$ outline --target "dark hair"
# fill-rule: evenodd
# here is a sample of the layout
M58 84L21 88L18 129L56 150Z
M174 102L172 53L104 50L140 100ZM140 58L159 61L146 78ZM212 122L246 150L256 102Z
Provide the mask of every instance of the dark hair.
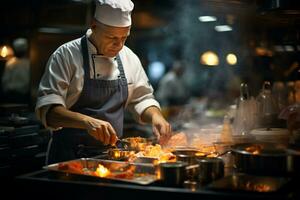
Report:
M26 56L28 49L28 43L27 39L23 38L18 38L13 41L13 46L14 52L16 57L22 57Z

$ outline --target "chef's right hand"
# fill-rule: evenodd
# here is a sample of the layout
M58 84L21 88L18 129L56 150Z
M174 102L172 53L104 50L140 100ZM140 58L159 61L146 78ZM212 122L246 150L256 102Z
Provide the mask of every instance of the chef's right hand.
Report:
M112 126L109 122L98 119L97 119L90 117L89 118L85 120L85 125L88 132L88 133L96 139L100 141L105 145L115 145L116 142L118 138L116 132Z

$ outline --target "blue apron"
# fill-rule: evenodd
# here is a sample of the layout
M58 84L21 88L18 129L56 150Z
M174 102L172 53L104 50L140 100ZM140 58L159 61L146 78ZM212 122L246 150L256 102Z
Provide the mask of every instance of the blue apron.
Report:
M81 39L81 46L83 58L84 78L84 85L80 96L78 100L70 109L70 110L84 114L92 117L110 122L117 133L118 137L121 137L123 132L123 122L125 105L128 95L128 87L122 63L118 54L116 57L120 74L117 80L99 80L90 78L89 55L88 56L87 39L85 35ZM53 132L51 140L48 147L47 164L55 163L75 159L82 157L89 157L96 156L100 151L105 151L108 147L88 134L86 130L71 128L63 128L63 129Z

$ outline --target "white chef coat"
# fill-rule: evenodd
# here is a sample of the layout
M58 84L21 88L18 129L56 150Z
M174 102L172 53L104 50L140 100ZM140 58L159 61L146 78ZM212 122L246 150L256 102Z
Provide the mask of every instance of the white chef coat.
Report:
M37 117L41 120L45 127L50 128L47 124L46 119L47 112L51 105L56 104L60 104L68 109L72 107L80 97L84 82L84 77L83 60L81 50L80 38L61 45L54 53L53 53L49 59L43 76L40 83L38 91L38 96L36 106L36 111ZM160 108L159 103L154 99L153 90L139 59L128 47L124 46L119 53L123 66L128 85L128 98L125 106L132 112L137 120L141 123L140 116L147 107L154 106ZM103 63L100 65L94 64L93 58L97 53L96 47L88 40L88 50L90 65L90 77L93 78L114 80L118 78L119 72L115 58L109 58L105 57L101 60L98 55L97 61ZM112 66L112 71L111 76L106 77L101 74L105 65L106 61L108 66ZM86 34L88 38L91 33L90 29L89 29Z

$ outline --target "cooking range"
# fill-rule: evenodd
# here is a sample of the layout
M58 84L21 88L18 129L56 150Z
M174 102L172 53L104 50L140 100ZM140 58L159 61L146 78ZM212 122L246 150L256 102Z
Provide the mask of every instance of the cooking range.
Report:
M31 186L35 184L35 192L37 187L42 191L49 193L47 188L56 189L48 195L55 197L62 195L68 195L76 199L84 199L93 195L103 195L111 198L126 195L140 195L154 198L158 195L167 195L174 198L183 197L196 198L205 197L211 199L251 199L255 198L292 199L299 197L295 188L298 175L295 170L299 166L298 151L294 150L292 154L289 148L281 146L276 146L262 143L216 144L199 148L179 146L175 147L163 148L159 145L145 139L137 137L123 141L122 148L113 147L103 154L92 158L85 158L48 165L41 171L17 177L17 182L23 192L27 194L33 191ZM222 145L222 153L217 145Z

